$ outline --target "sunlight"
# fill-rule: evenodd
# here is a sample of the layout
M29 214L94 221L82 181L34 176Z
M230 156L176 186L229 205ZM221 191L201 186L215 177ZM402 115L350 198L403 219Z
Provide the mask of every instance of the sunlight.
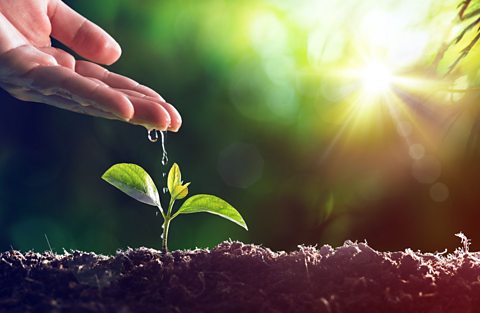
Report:
M368 64L360 70L359 74L363 89L368 95L372 96L376 96L382 94L390 89L391 84L393 75L392 74L388 67L383 64L377 62L373 62Z
M395 82L395 79L392 68L386 65L388 63L378 60L370 59L363 61L363 65L354 67L341 71L343 76L357 87L357 92L352 93L352 97L348 99L351 107L355 108L357 123L361 121L369 125L372 118L377 115L379 106L391 102L392 92L391 88Z

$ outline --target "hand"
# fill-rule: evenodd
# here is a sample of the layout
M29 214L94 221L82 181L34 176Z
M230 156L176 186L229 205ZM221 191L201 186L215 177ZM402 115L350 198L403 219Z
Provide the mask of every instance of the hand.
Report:
M166 102L161 96L151 89L123 76L108 71L95 63L110 65L121 56L121 49L117 42L98 26L87 20L69 7L60 0L0 0L0 86L16 98L27 101L40 102L77 112L112 119L117 119L144 126L149 129L168 130L177 131L181 125L181 117L174 107ZM58 40L89 61L78 61L70 54L63 50L51 47L50 36Z

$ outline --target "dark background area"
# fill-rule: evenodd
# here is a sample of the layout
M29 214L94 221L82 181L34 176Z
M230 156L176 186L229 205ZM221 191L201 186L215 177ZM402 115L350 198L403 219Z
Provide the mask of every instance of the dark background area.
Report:
M234 4L227 1L109 1L67 1L70 5L111 33L123 47L123 57L109 69L128 76L158 91L182 113L183 125L179 133L167 135L166 145L170 161L180 164L185 181L191 181L190 194L211 193L226 199L242 213L249 227L248 232L218 217L204 214L182 216L173 222L170 235L170 248L211 247L228 238L264 245L273 249L293 249L299 244L341 244L346 239L366 241L375 249L394 250L408 248L430 250L452 249L460 244L454 234L463 230L473 241L473 248L479 247L480 235L478 228L479 178L478 153L465 154L464 141L472 134L470 125L475 125L477 94L465 91L468 110L449 132L421 116L414 121L411 138L425 148L425 156L411 158L412 151L397 131L400 122L390 118L384 109L376 110L362 128L353 128L342 119L352 101L342 94L345 84L328 74L335 68L349 63L352 53L348 27L342 31L318 27L328 33L322 44L336 43L335 57L327 53L311 57L311 34L318 30L305 26L292 8L275 1L246 1ZM122 194L99 178L113 163L124 162L138 163L148 171L159 186L164 185L161 174L169 169L161 165L162 150L160 143L149 143L145 128L67 112L42 104L21 102L0 91L0 249L48 250L47 236L54 250L75 249L111 253L120 248L144 246L160 248L161 220L153 209ZM373 0L361 6L343 5L331 19L343 25L345 11L360 10L351 20L363 15L368 8L402 13L392 0L380 6ZM413 24L426 33L437 25L433 13L455 14L455 5L438 6L421 16L422 23ZM416 61L418 75L439 46L431 44ZM470 85L476 84L475 63L467 63L469 72L456 75L468 75ZM324 18L329 12L311 9L312 20ZM431 98L412 92L409 97L430 104ZM443 112L449 104L434 102L433 111ZM412 99L405 101L408 107L414 107ZM434 161L419 164L423 158Z

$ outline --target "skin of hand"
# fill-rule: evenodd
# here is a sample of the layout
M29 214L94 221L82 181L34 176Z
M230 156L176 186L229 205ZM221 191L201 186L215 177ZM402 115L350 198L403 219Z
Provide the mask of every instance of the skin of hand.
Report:
M80 15L60 0L0 0L0 86L16 98L27 101L46 103L61 108L90 115L123 121L144 126L148 129L178 131L181 125L181 118L176 109L153 90L136 82L129 78L110 72L96 63L109 65L117 61L121 54L121 48L115 40L99 27ZM62 43L89 61L77 60L64 50L51 47L51 36Z

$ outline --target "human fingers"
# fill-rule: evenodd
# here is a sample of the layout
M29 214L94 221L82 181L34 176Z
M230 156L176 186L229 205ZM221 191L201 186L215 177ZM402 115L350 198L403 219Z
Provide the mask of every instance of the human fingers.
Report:
M159 99L146 96L144 94L134 91L126 89L114 89L126 95L132 103L135 114L129 122L135 124L140 124L149 129L169 130L170 131L177 132L181 126L182 122L180 115L176 109L172 105L165 102L159 101ZM87 78L101 85L108 86L104 82L94 78L89 77ZM166 112L168 116L165 116L165 110Z
M64 94L46 94L35 89L19 88L16 86L2 84L2 87L8 91L15 97L21 100L33 102L44 103L60 108L83 114L110 119L118 119L118 116L109 112L104 111L94 106L86 106L83 100L76 98L72 98ZM168 113L164 108L146 100L137 98L132 100L135 108L135 112L129 123L141 125L149 129L167 130L170 120Z
M153 106L158 105L162 106L168 113L170 118L170 124L167 129L173 131L178 131L182 123L181 117L179 113L172 105L168 103L157 93L148 87L144 86L129 78L115 73L113 73L98 65L87 61L77 61L75 70L80 74L90 78L94 78L103 82L109 86L118 90L129 96L129 98L135 106L134 98L138 98L146 100ZM155 120L154 116L151 120Z
M121 56L121 49L118 43L106 32L98 26L76 12L60 0L49 0L48 13L52 28L51 36L58 40L82 56L94 62L104 64L112 64Z
M82 76L67 68L60 66L39 66L34 68L21 77L30 83L26 86L45 95L60 95L64 97L69 98L85 106L92 106L100 110L114 114L120 119L129 120L132 118L134 111L132 104L128 98L123 94L107 86L101 85L89 79Z
M27 44L28 42L26 39L11 23L3 14L0 14L0 34L1 32L0 41L0 54L3 54L11 50L16 48Z
M164 125L169 121L167 126L167 130L177 132L181 126L182 121L179 113L172 105L162 101L159 101L159 99L146 96L143 94L132 90L124 89L114 89L126 95L132 103L135 112L134 116L130 122L134 124L141 124L149 128L150 125L156 124L156 127L152 126L151 128L164 129ZM89 77L87 78L101 85L108 86L104 82L94 78ZM166 110L168 117L164 117L165 111L159 108L158 104ZM148 109L150 113L144 111ZM147 108L148 105L152 108ZM150 117L146 115L151 114Z
M112 87L116 88L132 90L150 97L159 99L165 101L159 94L150 88L140 84L134 80L129 78L109 71L103 67L88 61L77 61L75 68L76 72L83 76L92 77L100 80Z
M30 88L35 90L46 96L60 96L64 98L70 99L84 107L83 111L88 111L89 107L105 112L106 116L114 115L118 118L133 124L143 125L147 128L153 128L161 130L167 130L171 123L170 115L168 110L158 103L150 100L129 96L104 84L103 85L61 66L51 66L47 67L41 66L34 69L27 74L29 80L31 80Z
M170 123L167 130L177 132L181 126L182 120L180 115L173 105L166 102L160 101L159 103L158 99L146 96L145 95L131 90L125 89L117 89L128 96L131 102L135 105L135 99L141 99L146 100L150 102L152 106L160 104L167 112L170 118Z
M155 102L148 100L144 98L139 98L130 96L129 98L134 108L134 113L132 117L129 121L131 123L145 126L147 129L168 130L171 123L170 113L161 105Z
M75 59L72 55L61 49L56 48L52 47L44 47L42 48L38 48L39 50L52 56L55 58L59 65L66 67L74 71L76 59L75 61Z
M80 86L78 82L72 84L68 78L63 73L62 67L56 66L55 70L53 67L35 70L28 74L31 83L19 85L1 82L0 86L5 89L16 98L26 101L45 103L60 108L89 115L111 119L119 119L134 124L142 125L148 129L169 130L176 131L180 126L178 121L172 122L169 111L164 107L155 102L132 95L130 91L126 91L131 94L127 97L133 108L133 112L128 119L120 117L118 113L113 113L110 106L106 105L94 96L89 99L85 94L85 90L92 88L88 86ZM98 86L97 89L109 89L119 94L122 92L114 90L101 82L98 83L91 79L87 79ZM47 79L46 76L52 76L51 73L55 73L54 77L60 77L57 79ZM98 105L99 102L103 104L102 106Z
M70 98L64 96L58 95L46 95L35 90L17 86L6 83L0 83L1 87L8 91L11 95L20 100L25 101L42 103L50 105L59 108L75 112L89 115L99 117L110 119L118 119L118 117L111 113L103 111L92 106L85 106L78 102Z
M43 52L30 45L23 45L10 50L0 55L0 80L8 80L9 82L13 82L17 80L23 81L25 80L19 77L30 71L37 66L54 66L59 64L53 56Z

